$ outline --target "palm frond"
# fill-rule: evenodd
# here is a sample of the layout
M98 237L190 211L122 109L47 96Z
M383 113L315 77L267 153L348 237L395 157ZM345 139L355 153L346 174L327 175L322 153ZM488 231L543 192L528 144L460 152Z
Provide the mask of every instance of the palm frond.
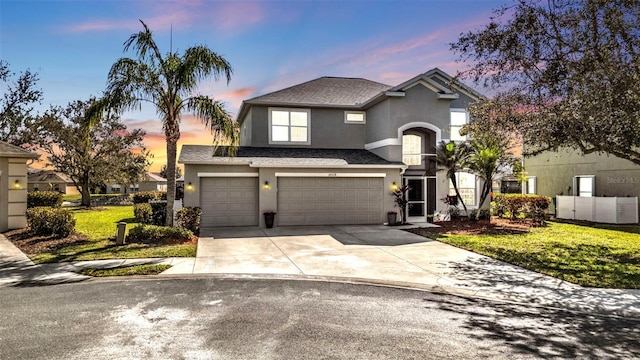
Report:
M231 156L234 154L239 140L239 133L237 123L233 121L230 115L226 110L223 103L206 96L194 96L186 100L186 109L194 113L206 127L214 133L221 134L229 140L229 151Z

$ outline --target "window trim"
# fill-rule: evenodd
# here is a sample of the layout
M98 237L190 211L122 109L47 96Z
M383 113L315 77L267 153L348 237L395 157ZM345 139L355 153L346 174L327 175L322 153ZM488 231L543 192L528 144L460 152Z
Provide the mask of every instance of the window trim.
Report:
M366 124L366 112L364 111L344 111L344 122L348 124ZM348 120L348 115L351 114L362 114L363 116L363 121L358 121Z
M524 180L523 189L523 193L526 195L536 195L537 193L537 177L535 176L527 176L525 182ZM533 184L533 192L529 191L530 184Z
M464 113L466 118L465 117L465 122L466 123L461 126L455 125L457 127L461 127L467 124L469 124L470 120L470 116L468 110L464 108L450 108L449 133L450 137L449 135L451 141L455 141L459 142L466 141L468 140L468 136L464 136L464 139L453 139L453 133L452 128L455 126L452 123L452 114L453 112ZM456 136L460 136L459 134Z
M595 175L574 175L573 180L574 196L581 197L595 197L596 195L596 190ZM581 195L582 191L580 189L580 179L582 178L586 178L584 179L590 178L591 180L591 189L590 196L583 196Z
M271 145L311 145L311 109L307 108L295 108L273 107L268 107L268 143ZM293 112L307 112L307 142L287 141L272 141L272 111L285 111L290 113ZM291 127L290 122L288 126L289 130L289 139L291 139Z

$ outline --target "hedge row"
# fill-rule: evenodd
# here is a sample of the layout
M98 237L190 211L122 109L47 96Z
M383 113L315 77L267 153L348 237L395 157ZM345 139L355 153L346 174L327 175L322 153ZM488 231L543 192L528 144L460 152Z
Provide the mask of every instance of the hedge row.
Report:
M512 194L498 194L495 197L491 205L492 209L492 213L496 216L514 219L520 217L530 218L543 223L551 202L550 198L545 196Z
M66 209L49 207L35 207L27 210L27 222L30 232L34 235L48 236L52 235L63 238L68 236L74 232L76 221L71 211Z
M60 192L54 191L33 191L27 193L27 208L44 207L60 207L63 202L63 196Z
M147 203L151 201L163 200L167 200L167 191L142 191L136 193L132 195L134 205L135 204Z
M183 242L191 240L193 238L194 234L190 231L181 227L172 227L149 225L138 225L129 230L126 241L130 243L158 244L170 242Z

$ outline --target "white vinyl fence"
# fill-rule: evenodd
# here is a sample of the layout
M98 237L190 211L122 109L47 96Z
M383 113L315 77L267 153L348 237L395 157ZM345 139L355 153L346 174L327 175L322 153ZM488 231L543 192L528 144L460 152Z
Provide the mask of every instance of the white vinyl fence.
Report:
M556 217L561 219L582 220L603 223L626 224L638 223L638 197L588 197L566 196L556 196Z

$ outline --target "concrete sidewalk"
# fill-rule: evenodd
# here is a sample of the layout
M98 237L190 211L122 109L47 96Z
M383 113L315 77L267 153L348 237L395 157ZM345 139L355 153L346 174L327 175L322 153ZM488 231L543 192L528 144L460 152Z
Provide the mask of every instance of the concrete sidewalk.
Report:
M10 242L0 234L0 286L23 286L83 281L91 278L73 272L83 268L108 268L144 264L169 264L174 266L160 275L186 276L196 274L225 277L229 276L308 279L352 282L406 287L444 292L460 295L529 303L563 308L590 313L613 314L623 316L640 317L640 290L620 290L585 288L410 233L400 229L381 226L334 226L330 227L297 227L270 229L251 228L247 229L229 228L203 229L198 245L197 258L168 258L88 261L35 265Z

